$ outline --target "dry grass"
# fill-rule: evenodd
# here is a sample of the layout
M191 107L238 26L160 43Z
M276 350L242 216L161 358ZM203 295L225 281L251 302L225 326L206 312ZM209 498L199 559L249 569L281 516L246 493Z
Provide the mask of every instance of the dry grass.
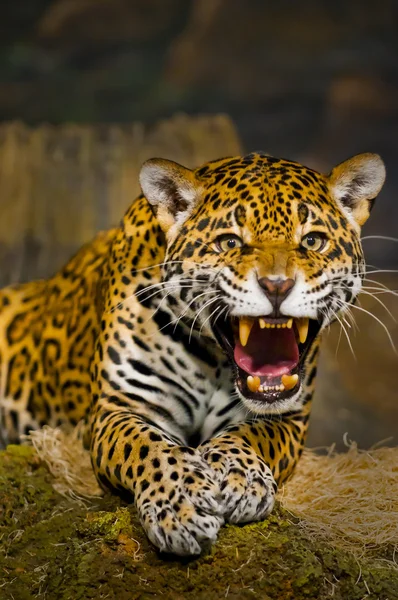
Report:
M301 526L318 537L323 537L335 545L354 550L357 555L365 554L368 549L398 547L398 448L380 447L368 451L358 450L356 443L350 443L346 453L337 453L331 450L327 455L319 455L309 449L305 451L292 480L281 489L279 496L282 505L301 519Z
M53 486L60 494L82 501L88 498L102 496L103 492L97 482L91 464L89 452L84 449L81 437L81 431L78 426L70 432L66 432L58 428L51 428L46 426L39 430L33 431L26 438L34 447L38 455L46 464L54 479Z
M325 539L334 546L346 548L359 557L374 549L381 551L393 548L398 545L398 448L381 447L366 451L359 450L355 443L351 443L346 453L337 453L332 450L326 455L320 455L311 450L305 451L293 478L279 493L279 499L284 508L300 518L300 525L313 535ZM86 498L97 497L102 493L94 476L88 452L83 448L79 430L69 433L46 427L41 430L31 433L29 438L41 459L46 463L54 478L54 488L61 493L82 501ZM392 550L391 564L398 568Z

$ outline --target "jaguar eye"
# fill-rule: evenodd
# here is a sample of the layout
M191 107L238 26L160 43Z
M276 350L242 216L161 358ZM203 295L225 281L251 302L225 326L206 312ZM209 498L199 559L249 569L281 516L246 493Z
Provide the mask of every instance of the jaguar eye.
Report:
M312 232L303 237L301 241L301 246L308 250L317 251L321 251L325 246L327 240L324 234L319 232Z
M220 236L216 240L216 248L220 251L226 251L231 250L242 247L243 243L242 239L237 236L233 234L225 234Z

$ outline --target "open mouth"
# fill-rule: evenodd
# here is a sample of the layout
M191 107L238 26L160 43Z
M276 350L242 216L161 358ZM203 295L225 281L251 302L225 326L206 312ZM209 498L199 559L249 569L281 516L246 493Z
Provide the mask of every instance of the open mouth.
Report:
M319 332L321 326L318 321L306 318L273 318L265 317L257 318L241 317L230 319L226 321L219 320L213 323L213 329L220 344L227 353L235 371L236 384L242 395L254 401L271 404L279 400L288 399L299 391L304 372L304 360L312 343Z

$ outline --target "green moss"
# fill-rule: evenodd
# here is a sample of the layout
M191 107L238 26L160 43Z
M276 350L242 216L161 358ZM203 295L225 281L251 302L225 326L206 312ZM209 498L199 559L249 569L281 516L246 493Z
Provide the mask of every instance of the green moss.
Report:
M80 529L80 532L84 532L84 534L88 534L89 532L94 535L100 535L104 542L113 542L117 540L121 534L132 536L133 535L133 531L130 512L128 508L121 507L116 509L115 512L110 512L104 511L88 514L86 520L85 527Z
M51 486L51 477L30 448L15 446L0 454L0 507L2 514L0 533L3 537L0 554L0 600L27 600L33 598L69 600L105 599L124 600L161 598L167 600L262 599L321 600L332 597L336 600L389 599L398 598L398 573L365 561L361 562L361 578L358 563L349 553L336 550L327 544L309 539L292 517L279 507L267 521L242 527L228 526L220 531L219 541L202 557L192 560L183 560L159 555L146 539L134 509L109 496L84 508L58 495Z

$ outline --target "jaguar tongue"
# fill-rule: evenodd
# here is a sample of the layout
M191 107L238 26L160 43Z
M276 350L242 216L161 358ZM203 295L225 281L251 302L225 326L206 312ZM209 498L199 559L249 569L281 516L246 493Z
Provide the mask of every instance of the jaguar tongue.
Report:
M236 336L235 341L234 358L237 365L244 371L253 376L279 377L290 372L298 364L299 358L299 351L295 335L293 328L270 328L260 329L258 322L254 322L247 342L244 347Z

